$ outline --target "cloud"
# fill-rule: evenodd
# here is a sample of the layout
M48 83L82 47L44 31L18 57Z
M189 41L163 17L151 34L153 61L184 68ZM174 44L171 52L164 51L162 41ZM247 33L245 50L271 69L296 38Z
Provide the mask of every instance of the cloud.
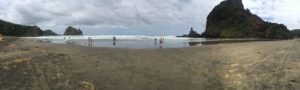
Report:
M88 34L105 34L159 34L164 35L171 34L179 35L188 32L189 28L193 27L200 32L205 31L206 19L207 16L214 6L221 2L223 0L149 0L22 0L24 1L16 0L0 0L0 18L9 21L21 24L30 25L37 25L44 29L51 29L57 32L62 33L67 26L71 25L80 28ZM286 24L289 28L300 28L297 24L299 24L300 20L297 16L300 12L297 8L298 6L296 0L270 0L266 1L258 0L243 0L245 7L250 9L253 13L257 14L266 20L282 23Z
M300 1L298 0L244 0L245 7L249 8L253 13L257 14L265 20L273 22L282 23L286 25L290 29L295 29L300 28L299 24L300 17L298 17L300 14L300 9L297 9L300 7L299 5Z

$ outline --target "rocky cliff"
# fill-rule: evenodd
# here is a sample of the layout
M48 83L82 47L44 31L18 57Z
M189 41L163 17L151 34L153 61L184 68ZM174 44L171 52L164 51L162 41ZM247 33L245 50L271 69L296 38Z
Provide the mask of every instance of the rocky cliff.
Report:
M225 0L215 7L208 16L207 19L206 28L205 32L202 33L201 36L207 38L259 38L280 39L285 39L292 38L292 36L289 30L282 24L271 23L263 21L261 18L256 15L251 13L249 9L244 9L243 5L242 0Z

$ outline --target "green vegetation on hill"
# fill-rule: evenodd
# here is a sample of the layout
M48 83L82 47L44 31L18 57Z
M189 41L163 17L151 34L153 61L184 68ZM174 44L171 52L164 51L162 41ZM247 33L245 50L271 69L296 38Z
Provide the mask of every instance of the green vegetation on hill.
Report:
M272 26L269 26L269 27L265 33L265 37L271 39L284 39L293 38L293 34L289 31L285 25L281 24L277 25L279 24L269 24Z
M71 26L69 26L68 28L67 26L66 32L65 30L64 35L82 35L83 34L81 30L79 29L77 29Z
M46 30L43 32L43 36L52 36L59 35L57 34L51 30Z
M279 39L288 39L293 37L292 35L286 27L282 24L271 23L263 21L261 18L256 15L251 13L249 9L244 9L244 7L242 3L242 0L225 0L215 7L208 16L207 19L206 31L200 35L203 37L210 38L258 38Z

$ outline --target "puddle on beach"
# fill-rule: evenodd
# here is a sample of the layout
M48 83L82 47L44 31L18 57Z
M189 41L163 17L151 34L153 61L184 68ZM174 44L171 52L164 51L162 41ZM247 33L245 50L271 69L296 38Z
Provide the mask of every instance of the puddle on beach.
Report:
M255 40L249 40L237 39L233 40L215 39L193 38L189 38L171 37L167 37L165 38L163 43L160 43L159 40L155 41L155 38L160 38L158 37L141 37L139 38L135 37L131 38L125 37L127 38L122 37L118 37L121 38L116 40L117 41L113 41L113 39L105 38L93 38L92 42L89 43L89 42L86 36L78 37L71 37L71 39L65 40L65 37L61 36L58 36L54 38L52 37L42 37L34 38L41 42L46 42L58 44L71 44L84 46L93 47L100 47L119 48L133 48L137 49L158 48L179 48L195 46L208 45L216 44L231 43L238 43L254 41Z

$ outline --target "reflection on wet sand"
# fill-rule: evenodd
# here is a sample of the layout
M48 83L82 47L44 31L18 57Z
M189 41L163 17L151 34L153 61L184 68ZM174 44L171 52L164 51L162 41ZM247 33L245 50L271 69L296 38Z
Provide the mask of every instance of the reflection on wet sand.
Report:
M243 43L248 42L261 41L268 41L266 40L222 40L218 41L207 41L199 42L203 45L209 45L222 44L236 43Z
M113 41L113 46L116 46L116 41Z
M189 46L196 46L201 44L201 42L188 42Z

